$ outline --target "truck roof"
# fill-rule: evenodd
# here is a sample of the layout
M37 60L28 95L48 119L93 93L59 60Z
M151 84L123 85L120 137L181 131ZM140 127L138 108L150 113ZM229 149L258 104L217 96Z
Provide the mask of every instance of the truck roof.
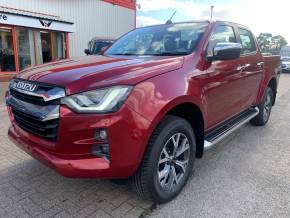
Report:
M139 28L151 27L158 26L171 25L178 24L195 23L206 23L213 24L217 23L233 25L237 25L247 29L249 29L248 27L238 23L229 21L219 20L192 20L190 21L184 21L178 22L174 22L171 24L158 24L152 25L141 27Z

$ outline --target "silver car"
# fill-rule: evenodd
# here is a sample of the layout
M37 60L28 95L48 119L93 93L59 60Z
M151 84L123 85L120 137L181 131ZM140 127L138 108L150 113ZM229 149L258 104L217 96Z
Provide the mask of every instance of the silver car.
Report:
M285 72L287 71L288 73L290 70L290 57L283 57L281 58L282 62L282 71Z

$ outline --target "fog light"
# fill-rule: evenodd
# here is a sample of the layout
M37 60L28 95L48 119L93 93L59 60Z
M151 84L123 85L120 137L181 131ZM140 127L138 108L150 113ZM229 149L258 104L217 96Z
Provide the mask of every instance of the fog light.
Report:
M109 144L96 144L92 146L92 150L91 151L93 155L100 157L104 157L108 159L109 159Z
M105 145L101 145L101 149L103 154L108 155L109 155L109 145L107 144Z
M107 139L108 135L106 130L99 130L97 131L96 131L95 135L96 139L100 140L107 141Z

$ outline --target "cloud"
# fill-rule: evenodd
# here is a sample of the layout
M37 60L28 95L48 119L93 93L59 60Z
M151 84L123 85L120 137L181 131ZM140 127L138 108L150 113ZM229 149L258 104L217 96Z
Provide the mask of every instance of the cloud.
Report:
M280 0L234 0L230 1L224 0L217 1L212 0L212 2L208 1L204 4L203 1L189 0L137 0L141 5L142 18L140 19L143 24L147 23L152 24L158 23L157 21L163 19L158 16L158 12L173 10L177 10L177 14L175 20L179 17L182 17L184 21L189 20L209 19L210 15L210 6L214 4L214 19L233 21L250 27L256 35L262 32L270 32L277 36L279 34L285 37L290 44L290 36L289 15L290 1ZM154 14L154 16L149 16L150 14ZM150 21L148 18L154 19Z
M141 11L144 12L149 12L171 10L177 10L179 14L180 12L188 17L195 17L195 15L205 8L203 5L197 4L192 0L182 0L184 1L178 0L139 0L138 2L141 6Z
M229 17L230 13L228 10L223 9L221 10L215 10L214 13L215 18L221 19L225 19ZM206 9L208 10L204 10L200 13L200 17L207 18L211 17L210 16L210 10Z
M191 7L195 5L193 2L194 1L186 0L182 1L174 0L157 0L159 1L153 0L139 0L138 2L141 6L141 10L145 12L152 11L156 11L170 9L184 9L188 6L192 6Z
M150 25L160 24L163 22L160 20L149 17L143 16L138 16L137 19L137 27L149 26Z

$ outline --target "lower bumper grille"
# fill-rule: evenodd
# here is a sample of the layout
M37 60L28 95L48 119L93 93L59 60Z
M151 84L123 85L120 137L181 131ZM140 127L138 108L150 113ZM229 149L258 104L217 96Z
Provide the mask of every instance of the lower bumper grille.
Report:
M48 140L52 141L56 141L57 136L57 132L59 123L59 119L52 120L46 121L42 121L35 117L18 110L12 107L12 111L14 116L15 121L21 128L30 133Z

